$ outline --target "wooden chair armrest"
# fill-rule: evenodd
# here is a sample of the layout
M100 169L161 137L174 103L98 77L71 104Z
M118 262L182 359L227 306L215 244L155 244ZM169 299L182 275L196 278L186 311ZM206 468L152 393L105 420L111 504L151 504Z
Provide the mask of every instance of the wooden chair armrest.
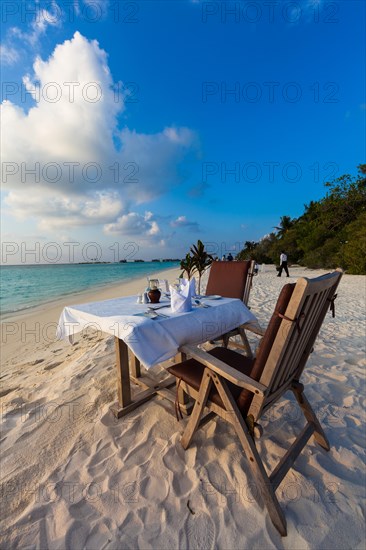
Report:
M194 346L184 345L178 350L181 352L192 357L204 365L224 378L240 387L247 389L256 394L264 395L267 391L267 387L254 380L203 350L200 349Z
M260 336L264 336L265 332L265 329L262 328L259 324L260 323L248 323L241 325L241 326L244 330L252 332Z

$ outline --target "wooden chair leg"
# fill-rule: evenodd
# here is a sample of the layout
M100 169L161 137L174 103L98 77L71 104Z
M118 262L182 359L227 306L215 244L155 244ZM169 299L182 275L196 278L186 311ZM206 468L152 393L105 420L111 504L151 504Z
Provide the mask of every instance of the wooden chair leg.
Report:
M244 329L241 326L239 329L239 333L247 356L251 358L253 358L253 354L248 340Z
M193 401L190 397L183 389L179 384L179 380L177 378L176 382L176 386L177 398L179 405L179 407L180 411L187 415L191 414L194 405Z
M217 388L221 398L227 411L232 411L236 419L232 423L238 436L245 454L248 458L249 466L262 498L274 525L282 536L287 536L287 530L286 519L275 494L275 491L268 476L258 452L253 439L249 432L248 428L230 392L227 387L226 382L222 380L217 376L213 376L213 380Z
M244 421L241 419L235 428L245 453L249 460L249 466L270 517L274 525L282 536L287 536L287 528L286 519L277 499L275 492L267 474L253 440Z
M315 439L319 445L327 451L331 450L330 449L330 445L325 433L310 404L305 395L304 390L304 385L298 382L294 382L291 388L300 406L307 421L312 423L315 429L313 434Z
M230 338L228 334L224 334L222 337L223 341L223 347L228 348L228 346Z
M193 436L199 425L207 400L210 391L212 380L210 375L204 372L203 378L197 398L194 407L187 425L185 430L181 439L181 443L184 449L187 449L191 441Z

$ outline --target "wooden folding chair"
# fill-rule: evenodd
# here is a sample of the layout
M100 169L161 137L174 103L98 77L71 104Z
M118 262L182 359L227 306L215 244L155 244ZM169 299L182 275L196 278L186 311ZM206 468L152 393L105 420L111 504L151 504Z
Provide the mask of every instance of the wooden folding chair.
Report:
M248 304L250 291L252 284L252 279L254 272L254 266L255 262L251 260L246 261L224 262L213 262L211 265L206 291L206 295L219 295L230 298L237 298L242 300L246 305Z
M252 283L254 274L255 260L246 260L248 261L214 262L211 265L206 291L206 295L219 295L229 298L236 298L242 300L248 307L250 291L252 287ZM246 335L244 330L240 327L233 330L216 340L223 340L223 345L227 347L232 336L240 335L242 345L236 344L236 347L242 347L248 356L252 356L252 352Z
M187 449L196 430L204 423L218 415L232 424L240 440L252 474L273 523L283 537L287 535L286 520L275 494L276 490L311 436L327 451L331 447L321 426L305 395L300 378L325 316L329 307L334 312L335 292L343 272L338 271L310 280L305 278L299 279L296 284L288 284L283 287L271 319L260 345L255 359L244 356L230 349L216 348L208 352L185 345L181 351L194 357L168 369L177 379L181 389L195 399L195 405L181 440L182 446ZM281 459L271 474L267 474L253 438L261 435L262 429L258 422L262 415L289 390L293 392L307 422L304 428ZM205 407L209 414L202 418Z

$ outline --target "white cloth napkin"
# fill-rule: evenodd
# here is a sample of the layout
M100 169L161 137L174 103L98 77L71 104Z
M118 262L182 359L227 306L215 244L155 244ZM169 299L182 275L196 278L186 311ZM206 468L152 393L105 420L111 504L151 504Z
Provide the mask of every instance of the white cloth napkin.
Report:
M181 282L180 289L178 290L170 285L171 301L171 306L172 312L179 313L188 312L192 310L192 296L194 295L195 287L195 283L194 279L190 280L192 281L182 280L186 282Z
M190 295L193 299L196 294L196 280L194 277L190 280L183 278L179 279L180 283L180 289L182 290L186 287L188 286L190 290Z

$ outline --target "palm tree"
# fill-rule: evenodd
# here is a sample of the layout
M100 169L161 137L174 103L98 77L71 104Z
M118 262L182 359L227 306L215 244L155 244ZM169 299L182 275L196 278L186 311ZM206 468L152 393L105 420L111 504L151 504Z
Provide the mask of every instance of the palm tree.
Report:
M188 280L190 280L192 276L193 270L194 272L195 266L193 260L193 259L190 254L191 253L187 253L185 257L180 263L180 267L182 270L182 272L180 276L182 278L186 272Z
M203 241L198 240L196 245L192 245L190 252L192 253L192 257L194 268L194 270L198 272L198 294L200 294L200 290L201 278L203 273L207 267L211 264L213 260L213 256L207 253L202 242Z
M254 241L246 241L244 244L245 250L248 252L252 252L256 247L258 243L257 243Z
M278 237L281 238L286 234L289 229L293 226L294 222L289 216L282 216L280 219L280 224L279 226L275 226L275 228L278 232Z

